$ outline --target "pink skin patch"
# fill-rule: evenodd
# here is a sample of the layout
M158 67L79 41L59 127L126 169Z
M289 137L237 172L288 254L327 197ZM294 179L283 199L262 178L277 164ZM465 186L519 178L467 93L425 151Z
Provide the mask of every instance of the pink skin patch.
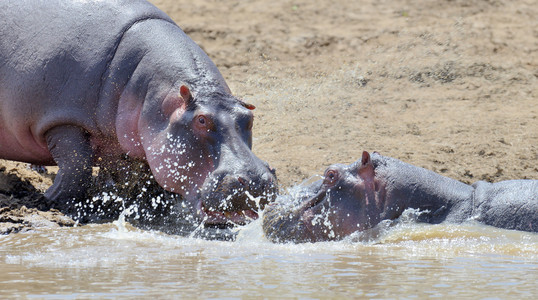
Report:
M180 194L188 199L195 195L198 188L202 186L208 175L215 169L212 160L206 155L189 155L188 151L190 151L189 146L179 142L171 143L157 139L156 143L149 147L146 156L155 178L158 183L164 188L169 191ZM163 139L170 139L168 136Z

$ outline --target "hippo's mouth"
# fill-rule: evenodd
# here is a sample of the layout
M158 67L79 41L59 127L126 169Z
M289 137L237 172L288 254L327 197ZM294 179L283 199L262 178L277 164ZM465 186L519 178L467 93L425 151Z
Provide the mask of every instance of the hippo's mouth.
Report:
M309 185L301 186L290 194L281 196L278 200L266 206L263 215L262 226L265 236L271 241L280 243L289 242L311 242L316 241L316 237L312 234L312 219L319 214L325 199L327 190L323 186L321 181L317 181Z
M219 184L216 189L210 186L199 193L197 209L199 216L205 226L222 228L248 224L259 217L258 211L261 210L276 197L276 187L272 186L257 190L252 188L248 189L233 187L230 188L228 184Z
M313 209L317 206L321 204L325 199L327 192L326 190L319 190L315 195L310 198L301 205L301 209L304 211L308 211Z
M214 227L229 227L237 225L244 225L249 223L254 220L258 219L258 214L256 211L249 209L250 210L230 211L221 211L215 210L208 208L200 201L200 206L198 210L205 226Z

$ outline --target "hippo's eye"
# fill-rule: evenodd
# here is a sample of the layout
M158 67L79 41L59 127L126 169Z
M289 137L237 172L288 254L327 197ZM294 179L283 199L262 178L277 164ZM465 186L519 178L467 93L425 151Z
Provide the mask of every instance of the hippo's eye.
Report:
M202 114L198 115L193 119L195 127L201 130L206 131L210 131L214 130L214 125L210 118L204 115L200 115Z
M339 178L339 174L337 170L330 169L325 172L325 178L323 183L326 184L331 185L335 183Z

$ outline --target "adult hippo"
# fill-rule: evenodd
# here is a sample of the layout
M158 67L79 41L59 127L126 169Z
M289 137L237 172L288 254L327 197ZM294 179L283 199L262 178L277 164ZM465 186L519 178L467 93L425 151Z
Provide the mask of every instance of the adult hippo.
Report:
M461 222L471 219L490 225L502 228L538 232L538 180L515 180L492 183L481 181L468 185L425 169L408 164L394 158L382 156L376 153L371 156L365 150L360 161L348 165L336 164L331 166L326 170L324 178L307 187L300 193L302 197L295 203L284 203L276 202L267 206L264 213L263 226L265 233L272 241L281 242L291 241L298 242L311 242L341 239L354 232L368 229L373 227L383 220L398 218L405 209L412 208L424 211L421 220L431 223L450 222Z
M106 165L112 163L124 154L147 162L155 179L164 189L181 195L196 211L197 216L207 224L240 223L257 216L255 204L245 193L261 198L260 204L266 204L275 190L276 179L273 171L251 151L252 141L253 107L234 97L222 76L208 56L164 13L143 0L89 1L50 0L46 1L6 0L0 3L0 158L44 165L59 165L59 171L53 184L44 195L62 209L74 200L86 198L93 164Z

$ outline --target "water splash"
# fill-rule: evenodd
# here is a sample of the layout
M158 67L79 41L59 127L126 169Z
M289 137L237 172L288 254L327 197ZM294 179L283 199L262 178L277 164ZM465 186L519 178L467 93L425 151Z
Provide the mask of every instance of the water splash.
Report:
M128 215L133 214L134 206L130 206L128 209L124 209L120 214L117 220L115 221L113 221L113 225L115 225L119 233L125 233L129 231L127 228L127 224L128 224L125 219L127 214Z
M249 223L243 226L234 227L233 231L236 233L235 241L239 243L267 243L269 242L266 237L262 227L263 214L263 210L260 204L261 197L253 197L247 190L246 194L249 199L253 201L256 205L258 217L255 221L251 219Z

